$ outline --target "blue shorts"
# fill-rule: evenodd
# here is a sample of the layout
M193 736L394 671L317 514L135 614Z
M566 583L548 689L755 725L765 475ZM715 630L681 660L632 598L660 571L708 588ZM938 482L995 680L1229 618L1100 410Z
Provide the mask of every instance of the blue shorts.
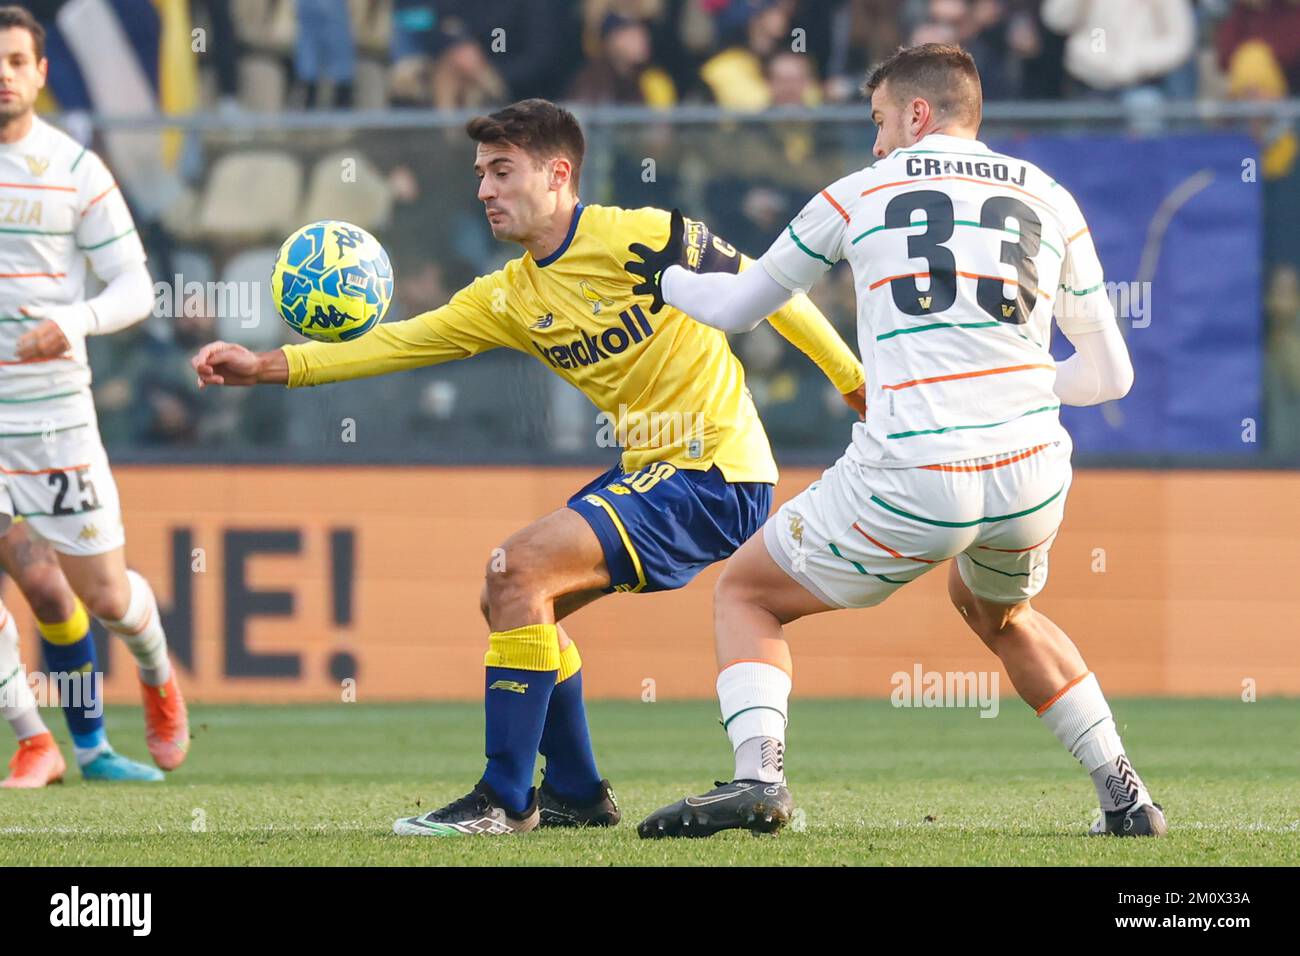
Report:
M610 591L666 591L684 586L704 568L731 555L763 525L772 503L773 485L756 482L727 483L717 466L707 471L679 469L664 461L628 475L617 465L575 493L567 504L588 522L600 540L611 579Z

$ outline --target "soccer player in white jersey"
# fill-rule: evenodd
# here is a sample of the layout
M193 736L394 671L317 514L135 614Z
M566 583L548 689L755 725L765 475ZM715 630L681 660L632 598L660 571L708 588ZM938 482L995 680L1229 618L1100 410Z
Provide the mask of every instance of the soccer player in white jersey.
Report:
M992 151L976 139L981 117L980 80L972 58L957 46L928 44L896 52L867 81L877 135L874 165L846 176L816 195L760 260L762 266L737 275L697 275L663 265L663 252L633 247L629 270L643 274L668 304L727 332L751 329L795 292L806 292L835 261L848 260L857 288L859 344L868 386L868 412L843 457L809 488L786 504L726 564L716 590L715 622L722 718L737 755L734 781L657 811L640 825L641 836L704 836L729 827L772 832L789 819L792 803L784 779L784 741L792 664L782 625L813 613L880 604L902 586L950 559L948 593L963 619L1000 659L1018 692L1091 776L1103 812L1091 832L1161 836L1166 822L1127 757L1100 686L1067 634L1029 603L1046 582L1048 552L1059 527L1071 479L1071 440L1057 419L1060 404L1091 405L1126 395L1133 373L1084 217L1068 192L1034 165ZM1048 350L1053 311L1076 353L1057 364Z
M47 659L61 672L93 667L93 656L80 665L74 659L91 653L86 610L125 642L137 662L145 710L147 746L157 766L168 771L183 762L189 743L186 710L170 663L154 593L143 577L126 567L118 494L98 432L84 337L122 330L147 316L154 294L142 246L121 192L100 158L34 115L34 104L48 72L42 28L25 9L0 6L0 412L0 535L20 519L57 551L59 565L80 602L70 619L42 628ZM0 678L9 694L0 698L0 709L21 740L6 786L39 787L61 775L64 761L30 701L16 686L23 682L13 618L0 609ZM101 733L72 734L82 768L110 750ZM87 259L106 287L90 301L83 300Z

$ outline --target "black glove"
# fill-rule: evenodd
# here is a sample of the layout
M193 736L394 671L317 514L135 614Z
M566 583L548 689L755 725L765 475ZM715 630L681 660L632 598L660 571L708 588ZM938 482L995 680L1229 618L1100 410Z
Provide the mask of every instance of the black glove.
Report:
M630 253L639 258L625 262L625 270L642 279L632 290L634 294L652 296L651 313L656 314L665 306L662 285L663 272L671 265L685 265L685 221L680 209L673 208L671 215L669 236L664 248L655 251L642 243L631 243L628 248Z

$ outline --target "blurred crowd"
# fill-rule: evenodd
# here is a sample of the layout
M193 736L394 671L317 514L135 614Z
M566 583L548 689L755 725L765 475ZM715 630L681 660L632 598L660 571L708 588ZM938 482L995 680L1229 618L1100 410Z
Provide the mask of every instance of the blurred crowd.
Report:
M869 155L870 124L817 123L795 108L856 101L866 70L899 46L931 41L960 42L975 55L988 101L1098 101L1132 106L1182 99L1277 101L1300 95L1300 0L45 0L28 4L49 30L50 85L44 105L67 129L103 150L133 204L159 280L241 281L262 276L280 238L299 223L336 215L377 230L391 250L398 282L394 318L442 304L458 287L514 253L490 238L468 182L468 145L455 129L429 147L427 131L345 128L309 133L162 138L160 147L121 134L92 138L96 114L218 112L238 131L238 116L290 110L485 109L530 95L589 105L631 105L666 111L686 104L715 104L755 121L679 126L654 123L589 130L586 201L663 206L668 196L738 242L775 234L814 189L844 173L846 158ZM263 322L250 326L190 297L130 334L95 343L97 398L110 448L295 446L309 455L338 445L330 424L362 406L390 428L399 452L421 436L469 454L548 441L558 453L589 450L592 412L519 356L491 355L462 369L450 366L315 396L197 395L183 361L197 344L217 335L268 348L288 337L263 293ZM1247 127L1259 145L1264 214L1267 444L1300 462L1300 153L1294 123L1258 120ZM840 444L847 413L811 366L773 337L761 332L733 342L749 370L751 388L778 447ZM853 286L841 269L819 291L818 302L851 342L855 334ZM509 380L512 403L483 382ZM339 159L355 165L340 187ZM646 156L657 157L658 169L647 176Z
M198 87L187 106L264 110L317 107L480 107L533 95L591 103L639 104L666 108L681 103L716 103L738 109L854 100L866 68L900 46L932 41L961 43L974 53L989 101L1082 98L1284 96L1300 84L1300 2L1296 0L546 0L104 0L38 0L29 5L51 31L51 74L64 78L80 55L76 43L62 43L61 31L75 35L77 15L101 2L113 8L142 43L185 42L199 29ZM63 81L54 92L65 112L94 104L96 93ZM181 58L169 64L164 52L158 71L189 69Z

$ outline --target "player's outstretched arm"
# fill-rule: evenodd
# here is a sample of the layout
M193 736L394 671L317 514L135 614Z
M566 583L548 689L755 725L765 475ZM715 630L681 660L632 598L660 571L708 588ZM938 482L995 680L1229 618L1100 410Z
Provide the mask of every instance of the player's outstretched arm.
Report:
M1134 372L1125 341L1116 323L1112 321L1101 328L1084 332L1066 332L1066 337L1076 349L1075 353L1058 364L1054 391L1063 404L1075 406L1093 405L1120 399L1128 393L1134 380Z
M790 301L792 292L779 284L762 268L749 268L737 274L710 273L702 274L691 272L681 267L671 267L664 278L665 301L703 323L728 333L750 331Z
M245 386L260 384L279 384L284 385L288 383L288 363L284 352L278 349L267 352L255 353L241 345L219 341L205 345L190 362L196 372L200 389L210 385Z

